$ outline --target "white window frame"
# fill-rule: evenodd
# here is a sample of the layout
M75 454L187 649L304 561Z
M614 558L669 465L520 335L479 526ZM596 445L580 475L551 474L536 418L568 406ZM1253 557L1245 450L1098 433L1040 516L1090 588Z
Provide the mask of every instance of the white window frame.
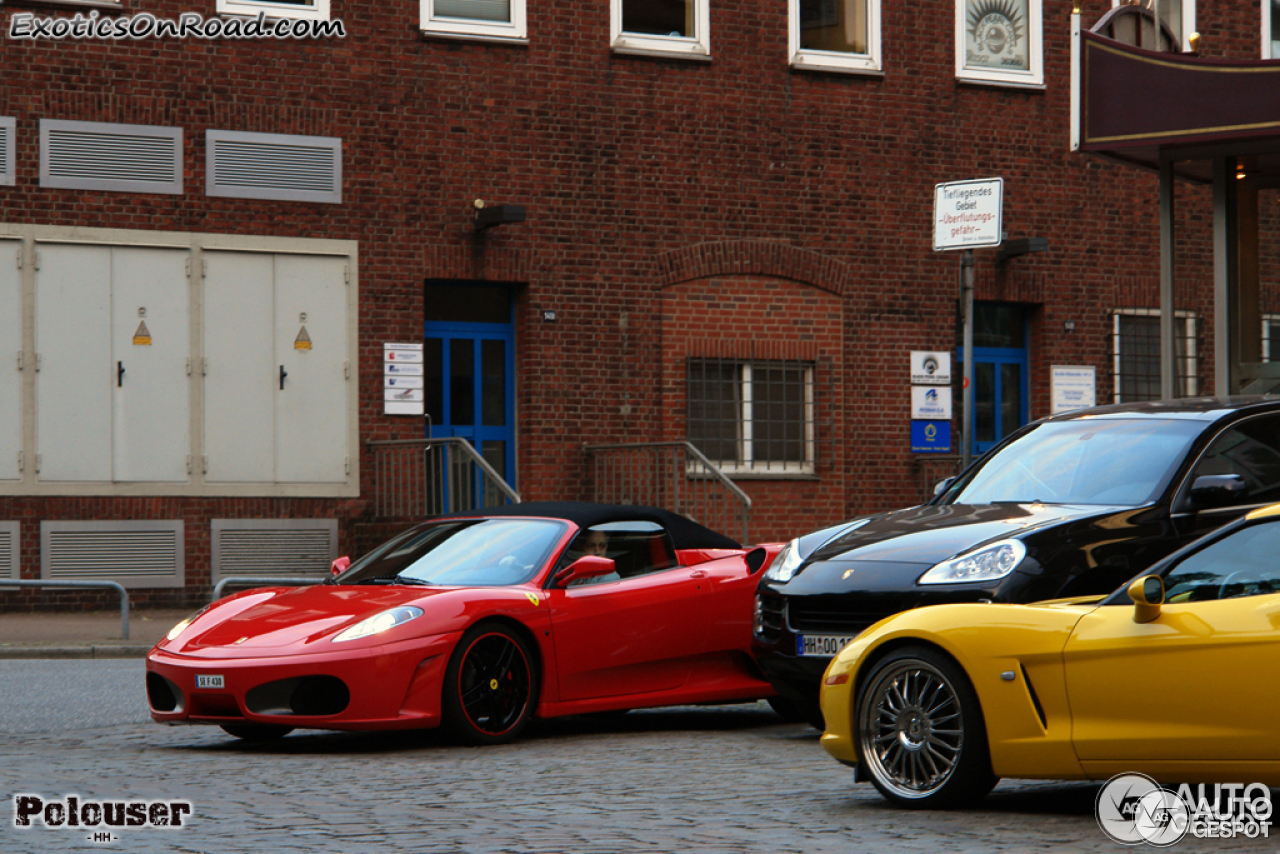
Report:
M1272 6L1273 0L1261 0L1261 59L1271 59L1280 58L1277 51L1273 50L1272 29L1273 19Z
M1198 396L1198 355L1196 347L1196 313L1188 310L1175 310L1174 315L1176 319L1184 319L1186 323L1186 334L1187 350L1183 358L1182 370L1187 379L1186 397ZM1113 310L1112 350L1113 364L1113 402L1119 403L1124 402L1121 392L1122 383L1120 343L1120 318L1124 316L1161 317L1160 309L1125 308ZM1175 337L1178 332L1175 326Z
M693 360L711 362L732 361L738 373L736 381L740 385L741 408L737 415L742 429L736 460L710 459L723 473L737 477L756 478L810 476L815 473L816 444L815 365L811 362L788 362L788 366L803 369L804 403L804 434L803 439L804 461L764 460L757 463L754 451L753 366L768 366L768 361L724 360L710 358ZM691 465L689 470L693 472L697 466Z
M956 77L961 81L1012 87L1044 88L1043 37L1043 0L1028 0L1028 10L1027 37L1029 41L1029 60L1030 66L1029 70L970 67L966 65L966 32L969 2L984 2L984 0L956 0L955 13L955 49Z
M442 16L438 16L435 11L436 0L420 0L420 30L425 35L440 37L503 42L527 43L526 0L510 0L510 21L504 22Z
M267 0L217 0L215 10L220 15L231 15L256 17L260 12L273 19L295 19L321 21L330 21L330 0L311 0L307 5L275 2Z
M795 68L848 73L883 74L881 53L880 0L862 0L867 6L867 54L806 49L800 48L800 0L789 0L789 49L790 65Z
M1195 6L1196 0L1181 0L1182 4L1181 25L1181 49L1185 51L1190 50L1190 37L1195 31L1196 10ZM1268 0L1261 0L1263 11L1263 20L1269 22L1267 7ZM1111 4L1112 8L1126 4L1121 0L1112 0ZM1269 40L1266 35L1268 31L1264 23L1264 43Z
M711 54L709 36L709 10L710 0L691 0L694 4L694 37L668 37L644 34L627 33L622 30L623 4L628 0L611 0L611 47L613 52L621 54L648 55L697 59L709 59Z

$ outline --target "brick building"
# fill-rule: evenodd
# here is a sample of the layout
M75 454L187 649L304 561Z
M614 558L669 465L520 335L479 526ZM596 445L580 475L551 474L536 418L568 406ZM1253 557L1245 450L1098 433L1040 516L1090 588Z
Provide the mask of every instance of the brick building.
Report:
M960 254L933 251L931 213L936 183L1001 176L1007 236L1048 238L1049 251L998 262L996 250L976 251L978 451L1050 409L1050 365L1094 367L1098 403L1149 395L1159 247L1154 176L1068 151L1071 5L1060 0L788 0L551 0L433 0L391 5L342 0L12 0L0 9L0 352L0 557L0 577L123 578L140 604L198 602L216 579L303 551L323 557L359 550L392 516L377 507L381 474L373 443L462 435L528 500L597 496L586 446L691 440L752 498L749 540L783 539L843 517L915 503L955 457L911 453L909 351L956 351ZM1186 393L1211 391L1212 249L1206 188L1180 188L1178 306ZM1256 57L1271 5L1163 3L1178 40L1200 31L1204 56ZM387 343L422 345L423 415L388 414ZM0 608L100 601L97 593L0 592ZM497 218L524 219L480 229L476 201ZM1260 204L1264 230L1275 221L1274 190ZM1108 12L1108 0L1088 0L1085 24ZM1280 313L1275 287L1263 287L1263 311ZM1263 282L1278 268L1268 247Z

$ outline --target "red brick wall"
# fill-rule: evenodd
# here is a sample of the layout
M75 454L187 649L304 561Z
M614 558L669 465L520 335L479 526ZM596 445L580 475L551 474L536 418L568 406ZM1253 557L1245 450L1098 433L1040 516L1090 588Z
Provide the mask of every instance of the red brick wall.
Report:
M826 410L818 482L746 483L757 502L752 533L783 539L846 515L907 505L920 498L921 462L909 452L908 351L953 348L960 256L931 250L931 192L939 181L1004 176L1004 225L1011 237L1047 236L1052 249L996 267L994 251L978 251L978 298L1019 301L1033 309L1031 415L1048 413L1048 365L1095 364L1101 400L1110 386L1110 311L1117 306L1155 306L1158 280L1156 182L1153 175L1068 152L1069 2L1044 0L1045 88L1026 90L959 84L954 77L954 4L883 0L883 77L791 71L786 64L787 4L776 0L713 0L710 63L611 55L608 46L608 5L530 0L527 47L424 39L416 35L418 4L333 1L350 37L326 42L4 42L0 79L0 115L18 117L17 186L0 188L0 222L353 239L360 241L360 433L362 440L416 437L420 422L381 414L381 344L421 335L423 279L437 277L501 281L517 284L518 486L527 499L584 497L583 443L652 440L679 434L678 352L694 339L796 343L798 321L812 320ZM185 192L178 197L39 188L37 125L43 118L182 126L185 134ZM208 198L204 193L206 128L342 137L345 158L342 205ZM239 516L336 515L346 528L364 512L364 501L0 497L0 519L23 519L23 575L37 576L39 519L184 518L187 522L187 575L195 584L208 583L208 519ZM1211 211L1206 190L1179 184L1179 305L1200 315L1202 388L1209 389L1212 317ZM1257 56L1258 7L1200 3L1200 27L1211 55ZM526 205L528 221L473 235L469 220L474 198ZM154 0L145 9L163 18L194 10L213 15L213 0ZM698 292L730 294L745 301L704 313ZM15 11L68 14L17 0L0 7L0 28ZM1086 25L1110 8L1107 0L1088 0ZM372 474L365 454L362 486L367 498ZM24 591L0 602L36 602ZM174 599L162 590L139 601Z

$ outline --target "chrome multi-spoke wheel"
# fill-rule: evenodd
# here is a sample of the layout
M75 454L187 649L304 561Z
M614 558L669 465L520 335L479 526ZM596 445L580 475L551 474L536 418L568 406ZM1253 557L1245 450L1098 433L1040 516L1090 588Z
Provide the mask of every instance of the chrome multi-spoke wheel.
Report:
M537 695L537 671L526 642L506 626L482 624L467 632L457 646L446 671L443 701L444 722L460 739L473 744L495 744L511 740L522 730L531 716Z
M903 805L930 807L954 806L963 801L980 798L994 786L979 703L962 671L949 659L927 648L901 650L880 661L863 683L857 705L857 732L859 757L872 781L887 798Z

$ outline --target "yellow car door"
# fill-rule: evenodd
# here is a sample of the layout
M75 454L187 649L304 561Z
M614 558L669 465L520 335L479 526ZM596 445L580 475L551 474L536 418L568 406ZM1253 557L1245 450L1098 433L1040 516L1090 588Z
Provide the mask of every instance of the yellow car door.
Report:
M1280 702L1280 590L1280 520L1272 514L1216 538L1164 571L1165 600L1150 622L1138 622L1134 604L1103 605L1081 619L1064 649L1064 666L1073 723L1073 743L1086 771L1095 776L1128 771L1193 774L1201 779L1244 778L1262 771L1261 765L1280 762L1280 732L1275 715Z

